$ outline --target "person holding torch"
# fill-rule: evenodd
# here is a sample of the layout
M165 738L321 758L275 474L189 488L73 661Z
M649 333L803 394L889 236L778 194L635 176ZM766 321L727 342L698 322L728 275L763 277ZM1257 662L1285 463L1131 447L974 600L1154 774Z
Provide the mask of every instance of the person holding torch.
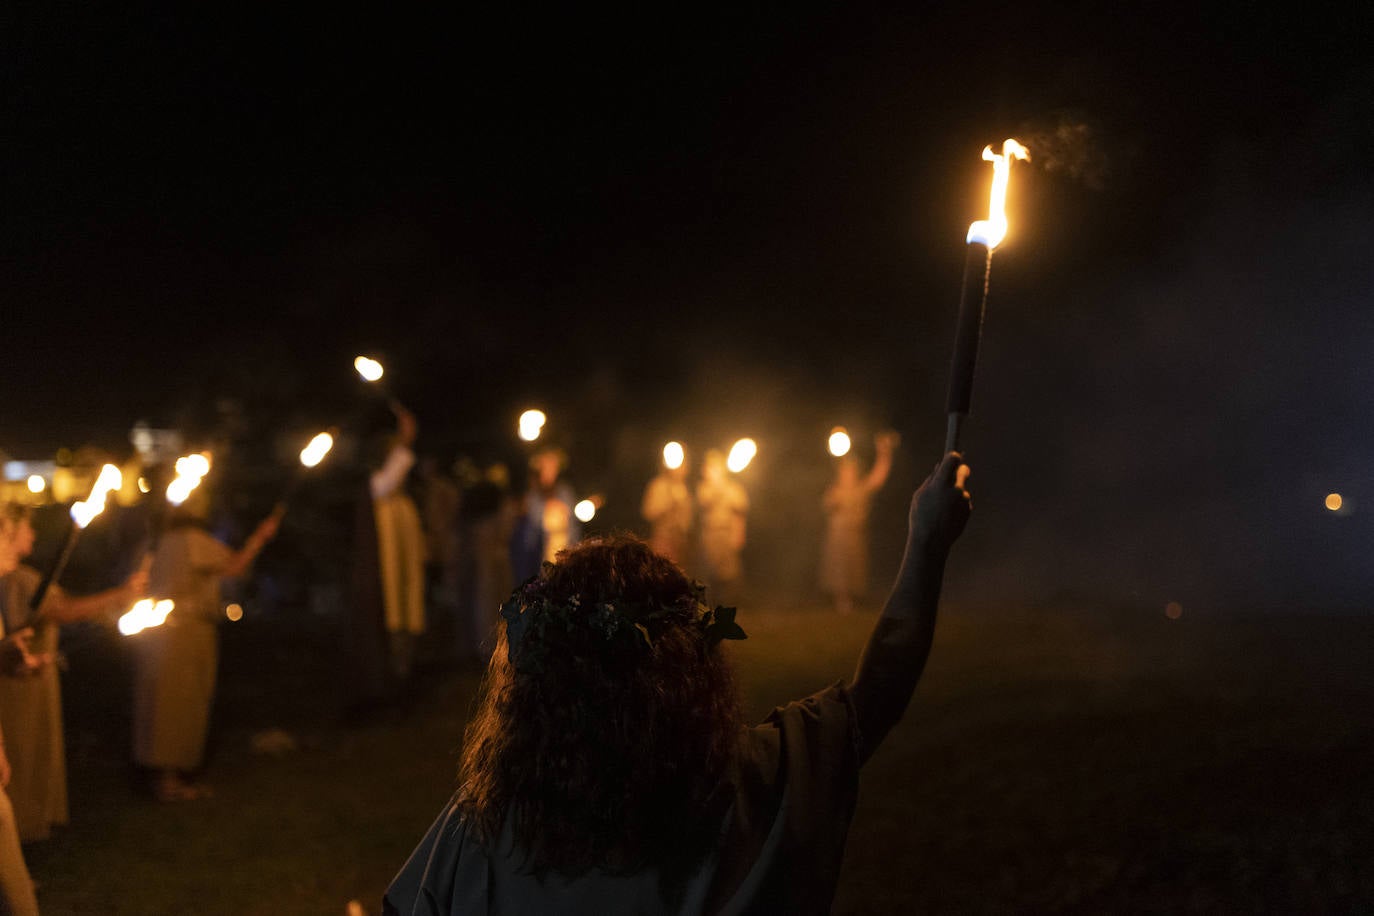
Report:
M9 738L10 784L8 788L22 842L47 839L53 825L66 825L69 815L61 689L57 663L59 626L121 610L143 593L148 574L138 569L118 586L92 594L76 596L53 583L36 609L30 607L42 577L39 571L21 562L33 552L35 537L30 506L9 501L0 510L9 527L18 561L14 569L0 577L0 613L6 633L28 632L31 636L27 647L39 666L19 677L0 677L0 722Z
M276 535L285 508L280 504L260 522L239 550L233 549L210 534L206 525L209 502L203 485L189 494L181 505L170 507L166 529L158 540L149 572L149 594L175 603L165 622L136 635L133 740L134 761L151 774L154 797L167 802L185 801L209 795L208 788L189 782L187 776L201 769L217 670L221 579L243 576L264 546Z
M746 638L733 608L707 605L703 589L667 559L634 538L593 539L570 549L515 591L500 610L504 622L465 738L456 791L384 894L386 916L438 916L463 913L775 913L816 916L830 912L858 793L859 773L908 705L931 648L947 555L969 519L968 470L957 453L949 453L910 501L906 550L896 581L849 684L841 682L782 707L752 729L743 724L732 660L720 641Z

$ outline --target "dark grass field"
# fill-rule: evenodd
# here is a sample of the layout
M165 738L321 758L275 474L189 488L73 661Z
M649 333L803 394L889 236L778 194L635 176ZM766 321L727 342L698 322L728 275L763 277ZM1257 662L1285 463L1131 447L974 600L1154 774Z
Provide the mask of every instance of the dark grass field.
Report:
M950 609L942 617L930 666L906 718L866 768L835 913L992 912L1374 912L1374 618L1304 614L1167 619L1162 615L1059 607L1039 609ZM66 637L71 669L65 680L73 824L27 852L46 914L343 914L350 899L377 913L381 892L447 797L476 674L432 672L409 706L384 723L346 726L339 719L340 675L327 631L290 630L251 620L227 626L209 773L217 797L187 805L160 806L141 794L128 764L128 649L107 631L79 630ZM873 617L842 618L816 609L741 610L750 640L735 647L751 717L849 674ZM276 756L253 751L252 737L271 727L286 730L298 747Z

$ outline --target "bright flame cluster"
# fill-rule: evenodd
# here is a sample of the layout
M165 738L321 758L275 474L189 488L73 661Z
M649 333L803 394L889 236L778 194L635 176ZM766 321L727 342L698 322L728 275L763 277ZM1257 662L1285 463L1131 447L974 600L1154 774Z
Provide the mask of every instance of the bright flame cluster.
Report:
M180 506L200 484L205 475L209 472L211 465L209 453L204 452L178 458L175 464L176 476L166 489L166 499L171 505Z
M170 599L155 600L150 598L145 598L136 602L131 609L119 618L118 627L120 633L127 636L136 634L147 628L161 626L174 608L174 602Z
M300 453L300 461L303 466L310 468L317 466L331 450L333 445L333 436L327 432L322 432L313 437Z
M384 376L384 368L379 361L360 355L355 358L354 367L361 377L368 382L377 382Z
M1003 241L1008 231L1008 222L1005 209L1011 162L1012 158L1024 161L1029 160L1029 151L1015 139L1006 139L1001 154L994 153L991 146L985 147L982 156L983 160L992 162L994 170L988 219L976 221L970 225L966 241L970 243L979 242L985 245L990 251Z
M757 453L757 445L752 438L743 438L734 443L727 458L727 468L734 473L742 472L751 462Z
M663 448L663 461L666 468L670 470L675 470L681 467L685 460L685 451L683 445L676 441L669 441Z
M583 499L576 504L573 511L576 518L580 521L584 523L592 521L596 513L596 505L594 501L590 499Z
M531 409L523 412L518 419L518 435L523 441L532 442L538 439L547 420L546 414L538 409Z
M106 499L109 493L121 489L123 480L120 468L112 464L104 464L87 500L75 502L71 507L70 514L78 528L83 529L104 510Z
M834 427L828 438L828 448L831 455L837 457L842 457L849 453L852 446L851 439L844 427Z

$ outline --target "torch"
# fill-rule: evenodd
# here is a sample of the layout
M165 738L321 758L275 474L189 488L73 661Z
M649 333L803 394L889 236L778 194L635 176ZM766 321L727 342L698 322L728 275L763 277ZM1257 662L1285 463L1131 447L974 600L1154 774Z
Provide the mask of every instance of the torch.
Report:
M36 614L53 582L59 579L69 560L80 534L104 509L106 499L109 493L120 489L123 480L121 470L113 464L105 464L99 473L87 500L75 502L70 509L72 524L55 563L41 582L30 601L30 622Z
M334 428L328 431L321 432L314 436L301 451L299 455L299 465L292 474L277 504L278 508L284 509L285 505L302 483L306 472L318 466L332 450L338 429Z
M957 450L962 423L970 411L971 392L989 285L993 251L1005 238L1008 228L1005 205L1012 159L1029 160L1029 151L1015 139L1006 139L1001 154L994 153L991 146L985 147L981 158L993 164L993 178L988 219L976 221L970 225L966 240L967 249L947 403L948 424L945 453Z

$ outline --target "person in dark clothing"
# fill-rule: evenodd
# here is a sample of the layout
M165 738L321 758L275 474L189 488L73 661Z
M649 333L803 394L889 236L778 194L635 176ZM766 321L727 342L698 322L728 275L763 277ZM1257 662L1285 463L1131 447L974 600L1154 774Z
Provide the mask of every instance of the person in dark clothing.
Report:
M411 916L458 913L826 913L831 907L857 791L859 769L904 713L930 651L946 556L969 518L968 469L950 452L912 498L905 559L850 685L842 682L776 710L757 728L743 727L732 669L718 642L744 637L732 608L707 608L702 587L633 537L596 540L569 549L515 591L500 611L505 621L465 743L457 791L393 882L384 897L384 913Z

